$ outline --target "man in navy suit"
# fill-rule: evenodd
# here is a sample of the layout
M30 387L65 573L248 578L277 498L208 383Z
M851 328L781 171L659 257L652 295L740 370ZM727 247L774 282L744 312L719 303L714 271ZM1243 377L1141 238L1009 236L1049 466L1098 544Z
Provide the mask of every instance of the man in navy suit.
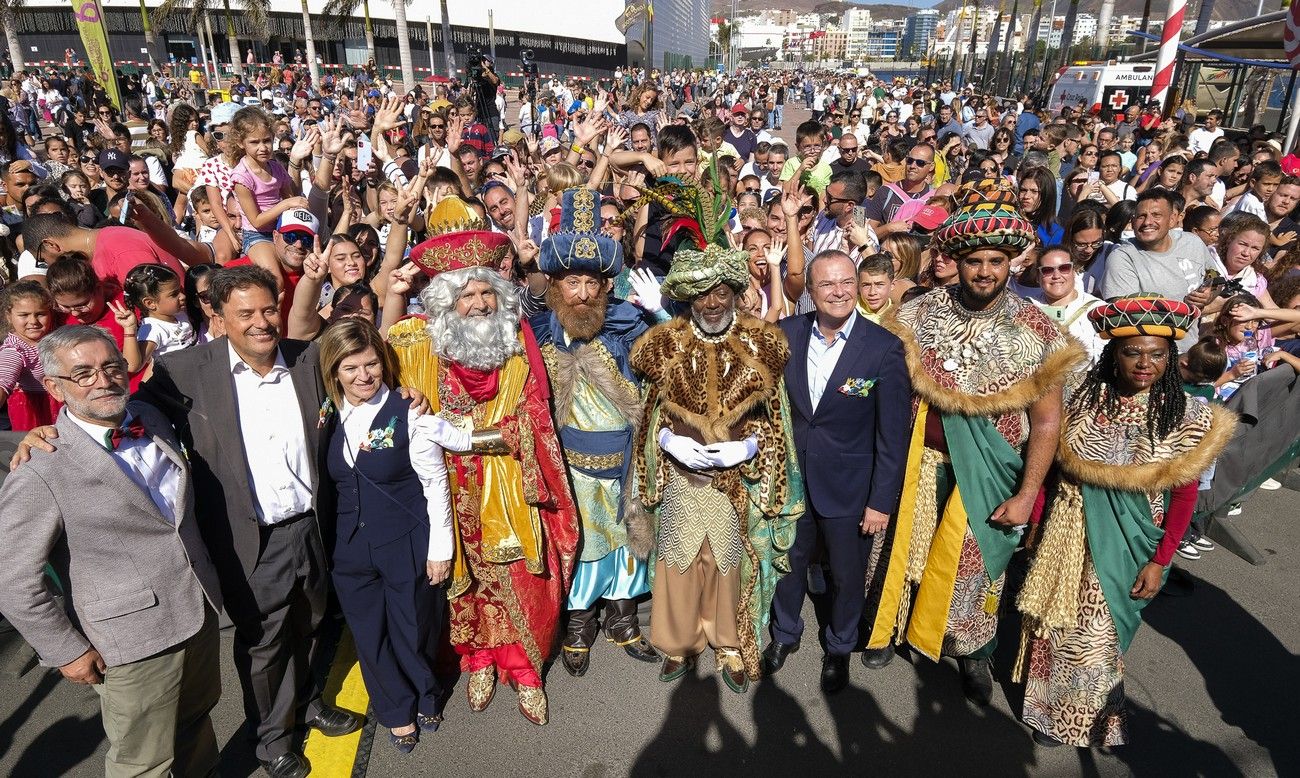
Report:
M772 642L764 652L765 672L775 673L799 644L804 625L800 614L807 587L807 568L819 534L823 537L833 582L830 618L825 627L825 650L821 680L823 691L834 694L848 684L848 655L856 648L865 595L865 574L874 538L882 535L899 502L908 443L911 387L900 339L856 313L857 281L854 262L842 251L826 251L816 256L808 266L808 287L816 312L779 321L789 342L791 355L785 369L797 453L807 492L807 511L799 521L795 543L789 552L790 572L777 584L771 616Z

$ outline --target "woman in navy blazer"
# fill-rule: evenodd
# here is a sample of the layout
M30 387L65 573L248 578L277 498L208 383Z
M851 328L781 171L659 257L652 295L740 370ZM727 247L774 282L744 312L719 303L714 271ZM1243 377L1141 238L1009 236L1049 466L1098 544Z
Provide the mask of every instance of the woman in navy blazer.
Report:
M358 319L344 319L328 328L319 340L321 371L329 401L321 409L320 422L326 428L328 480L338 499L332 576L340 604L352 632L362 672L376 719L390 730L390 741L402 752L412 751L422 731L436 731L441 720L441 691L432 668L446 596L441 586L449 576L453 554L453 533L444 449L469 450L469 435L436 416L416 414L396 391L397 361L373 325Z

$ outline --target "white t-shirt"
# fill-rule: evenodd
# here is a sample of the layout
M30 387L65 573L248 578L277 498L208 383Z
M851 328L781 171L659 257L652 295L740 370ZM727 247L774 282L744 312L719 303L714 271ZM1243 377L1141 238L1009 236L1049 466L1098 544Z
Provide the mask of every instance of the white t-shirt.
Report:
M184 313L178 313L176 322L169 322L148 316L141 322L136 339L141 342L153 342L156 346L154 356L170 353L197 344L197 338L192 326Z
M1203 128L1198 128L1189 135L1189 148L1193 153L1202 152L1208 153L1216 140L1224 136L1224 132L1222 128L1217 128L1212 132Z

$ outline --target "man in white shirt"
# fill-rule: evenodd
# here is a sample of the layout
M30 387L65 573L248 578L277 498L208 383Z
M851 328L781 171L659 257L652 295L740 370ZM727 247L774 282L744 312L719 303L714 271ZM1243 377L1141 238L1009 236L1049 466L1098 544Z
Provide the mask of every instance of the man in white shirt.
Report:
M1216 141L1224 136L1224 130L1218 125L1222 118L1222 111L1215 109L1208 113L1205 120L1204 127L1194 130L1189 136L1189 149L1194 153L1208 153Z
M315 345L283 339L276 278L260 267L244 266L217 270L209 287L214 308L228 336L156 359L152 378L140 389L140 396L169 415L182 434L195 470L196 509L226 597L226 610L235 626L235 656L257 757L271 778L302 778L311 768L296 750L296 732L305 724L331 737L347 734L362 725L357 715L323 705L311 671L317 646L317 631L326 606L328 560L318 516L332 513L328 490L319 489L318 453L321 449L318 414L325 398Z

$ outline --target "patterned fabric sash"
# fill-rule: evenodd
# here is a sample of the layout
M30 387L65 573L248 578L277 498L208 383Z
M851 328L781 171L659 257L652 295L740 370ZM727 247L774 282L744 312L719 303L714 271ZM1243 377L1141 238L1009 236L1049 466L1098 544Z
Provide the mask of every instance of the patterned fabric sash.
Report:
M1150 501L1145 493L1109 489L1083 484L1081 488L1089 551L1119 638L1120 650L1126 652L1141 621L1140 612L1151 600L1131 598L1130 592L1142 567L1153 558L1164 531L1152 521ZM1162 587L1168 572L1167 567L1162 575Z
M565 451L565 460L569 467L594 478L607 479L622 479L625 472L625 462L630 461L632 442L632 429L601 431L582 430L572 426L565 426L558 430L561 443Z

